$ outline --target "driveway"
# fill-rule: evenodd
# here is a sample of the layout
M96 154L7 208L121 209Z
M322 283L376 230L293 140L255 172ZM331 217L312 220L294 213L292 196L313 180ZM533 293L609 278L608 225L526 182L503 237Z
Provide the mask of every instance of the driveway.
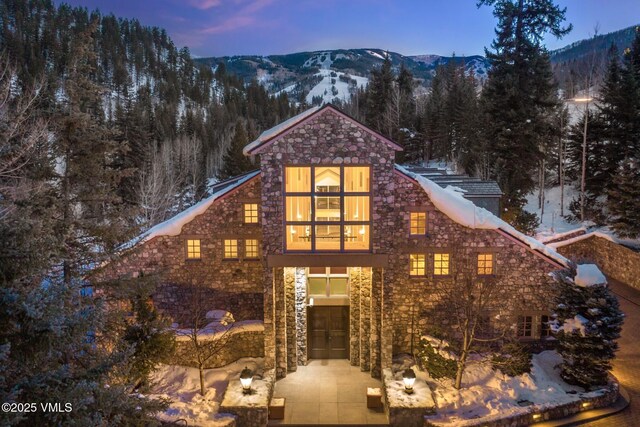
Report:
M622 331L622 336L619 342L620 347L613 365L613 374L617 377L624 388L628 391L631 398L631 403L628 408L618 414L597 421L584 423L580 425L592 427L635 427L640 426L640 291L625 284L610 280L611 288L618 298L621 308L626 316Z

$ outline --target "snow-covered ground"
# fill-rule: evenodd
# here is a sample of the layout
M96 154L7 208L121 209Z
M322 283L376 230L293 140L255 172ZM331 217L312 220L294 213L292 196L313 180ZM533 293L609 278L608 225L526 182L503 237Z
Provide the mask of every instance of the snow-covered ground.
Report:
M227 425L230 415L218 414L218 410L228 384L230 380L238 379L241 371L245 366L254 371L261 371L263 364L263 358L242 358L235 362L221 368L205 370L204 380L206 393L204 397L200 395L199 373L197 368L172 365L162 365L153 375L152 379L154 383L150 396L154 398L166 398L172 400L169 408L157 417L163 421L172 422L182 419L186 420L189 425L196 425L206 427L219 427Z
M323 77L317 85L312 88L306 96L307 103L311 104L314 97L322 97L324 103L332 102L336 98L343 101L349 101L353 86L339 78L346 75L342 72L324 68L314 75ZM356 81L356 87L361 88L367 86L369 79L361 76L349 75L350 78ZM333 72L334 77L331 76Z
M424 372L417 372L417 377L430 384L437 407L437 414L429 417L429 422L438 425L448 425L463 426L471 423L476 424L481 420L489 420L517 414L530 413L533 409L529 406L520 406L517 401L531 403L538 410L579 400L581 396L585 397L599 395L600 391L584 393L582 388L568 385L561 380L557 366L563 359L554 351L545 351L533 356L531 373L514 377L510 377L492 369L489 363L476 361L469 365L463 377L463 388L459 390L454 389L452 380L433 380ZM569 390L576 393L568 394Z
M527 196L527 203L524 208L527 211L537 214L541 222L536 234L536 238L541 239L548 239L550 236L575 230L585 225L589 226L592 224L571 223L561 215L561 195L560 186L545 189L545 197L544 210L538 207L538 193L537 191ZM579 197L579 190L575 189L572 185L569 184L564 187L564 215L570 214L569 205L574 198Z

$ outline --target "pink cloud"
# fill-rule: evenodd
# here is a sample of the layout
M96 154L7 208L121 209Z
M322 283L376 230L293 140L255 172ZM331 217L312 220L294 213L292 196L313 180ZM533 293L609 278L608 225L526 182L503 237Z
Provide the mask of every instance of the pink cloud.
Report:
M189 4L194 7L201 10L206 10L221 5L221 0L189 0Z
M245 16L237 15L230 18L219 24L212 26L207 27L201 30L202 33L207 34L218 34L228 32L254 24L257 20L251 16Z

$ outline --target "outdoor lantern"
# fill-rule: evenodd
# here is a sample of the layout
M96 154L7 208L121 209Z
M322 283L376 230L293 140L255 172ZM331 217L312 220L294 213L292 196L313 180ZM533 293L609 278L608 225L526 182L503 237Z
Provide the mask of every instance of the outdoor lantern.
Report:
M404 370L403 375L404 391L408 394L412 394L413 392L413 386L415 382L416 378L415 372L410 368L408 368Z
M245 368L241 371L240 376L240 381L242 386L243 392L243 394L250 394L251 392L251 386L253 378L253 374L251 370L249 370L245 365Z

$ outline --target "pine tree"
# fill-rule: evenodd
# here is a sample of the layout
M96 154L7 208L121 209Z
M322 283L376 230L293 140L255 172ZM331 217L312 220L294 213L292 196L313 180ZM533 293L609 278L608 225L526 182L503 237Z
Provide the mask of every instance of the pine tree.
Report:
M492 65L481 98L485 138L488 142L489 154L493 166L491 174L498 182L505 195L503 199L507 212L506 219L517 223L527 193L533 190L535 183L532 175L544 157L544 146L552 140L551 136L559 102L552 76L548 53L540 43L546 32L560 38L571 30L571 26L562 27L566 10L558 8L551 0L480 0L477 5L493 6L498 22L495 39L492 44L493 51L486 50L486 56Z
M220 178L227 178L239 175L255 168L248 157L243 154L243 149L248 143L248 137L244 126L241 122L237 122L234 131L234 135L228 150L223 159L224 165L220 173Z
M613 180L613 184L608 194L608 202L611 225L618 235L625 237L636 238L640 237L640 159L637 157L624 160Z
M607 384L609 371L618 346L616 341L619 337L624 316L615 297L605 283L591 286L577 286L566 274L559 276L559 293L555 300L553 328L558 342L558 351L562 357L561 376L566 382L584 387L588 389Z

